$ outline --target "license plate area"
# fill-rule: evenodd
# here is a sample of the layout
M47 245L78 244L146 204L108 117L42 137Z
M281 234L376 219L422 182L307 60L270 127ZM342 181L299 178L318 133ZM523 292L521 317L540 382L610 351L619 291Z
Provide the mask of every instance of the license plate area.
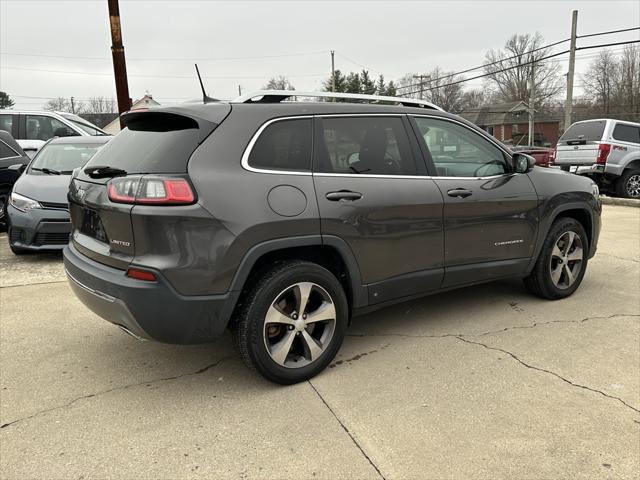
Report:
M81 225L80 232L101 242L108 244L108 240L100 217L97 211L85 208L83 218Z

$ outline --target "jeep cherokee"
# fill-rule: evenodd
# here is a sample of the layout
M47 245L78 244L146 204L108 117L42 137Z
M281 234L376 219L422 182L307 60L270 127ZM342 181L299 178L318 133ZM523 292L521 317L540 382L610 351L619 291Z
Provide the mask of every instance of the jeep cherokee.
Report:
M351 317L380 307L445 290L510 277L521 277L534 294L551 300L567 297L578 288L598 242L601 206L593 181L557 170L534 167L534 158L512 152L476 126L427 102L401 98L265 90L227 102L201 103L129 112L124 115L125 128L74 176L68 193L73 235L63 254L66 271L74 292L89 309L136 337L181 344L212 341L228 327L244 362L272 381L285 384L306 380L323 370L337 354ZM285 101L295 97L335 97L338 101Z

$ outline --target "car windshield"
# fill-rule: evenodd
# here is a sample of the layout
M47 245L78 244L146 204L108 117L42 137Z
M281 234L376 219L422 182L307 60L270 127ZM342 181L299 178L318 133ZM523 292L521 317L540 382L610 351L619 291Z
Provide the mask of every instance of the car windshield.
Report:
M77 116L72 114L64 114L63 116L68 120L72 122L73 124L92 136L99 136L108 135L108 134L89 122L84 120Z
M30 169L37 172L48 171L58 172L62 174L71 174L74 169L81 167L89 161L93 156L104 144L86 144L50 144L43 147L34 159L31 165Z

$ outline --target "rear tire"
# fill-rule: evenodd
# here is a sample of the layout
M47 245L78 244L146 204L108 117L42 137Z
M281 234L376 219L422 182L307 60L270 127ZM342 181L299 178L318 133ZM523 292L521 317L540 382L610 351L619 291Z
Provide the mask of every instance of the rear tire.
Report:
M540 297L551 300L566 298L575 292L583 279L587 267L588 243L588 238L582 225L576 219L563 217L556 220L551 227L543 245L533 270L529 276L524 279L525 285L530 292Z
M11 189L6 191L2 190L0 193L0 233L8 230L8 224L7 205Z
M281 384L294 384L311 378L324 370L337 354L345 335L348 323L348 304L342 286L333 274L319 265L304 261L291 261L278 264L260 276L256 281L243 295L232 329L234 343L243 361L249 368L254 369L270 381Z
M640 199L640 169L630 169L624 171L622 176L617 181L615 184L615 191L616 195L622 198L627 198Z

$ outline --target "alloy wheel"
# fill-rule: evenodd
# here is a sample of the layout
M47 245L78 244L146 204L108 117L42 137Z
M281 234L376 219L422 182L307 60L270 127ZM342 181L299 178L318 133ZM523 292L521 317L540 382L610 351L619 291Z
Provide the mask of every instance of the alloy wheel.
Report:
M557 240L553 247L550 262L551 279L554 285L560 289L566 289L572 286L575 282L582 268L584 253L581 237L575 232L570 230L563 233Z
M264 343L270 356L278 365L289 368L299 368L310 364L317 360L325 351L331 342L336 326L336 310L333 300L326 290L317 284L309 282L300 282L288 287L278 295L269 308L265 317L263 332Z
M640 198L640 174L634 174L629 177L626 184L626 191L628 196L632 198Z

